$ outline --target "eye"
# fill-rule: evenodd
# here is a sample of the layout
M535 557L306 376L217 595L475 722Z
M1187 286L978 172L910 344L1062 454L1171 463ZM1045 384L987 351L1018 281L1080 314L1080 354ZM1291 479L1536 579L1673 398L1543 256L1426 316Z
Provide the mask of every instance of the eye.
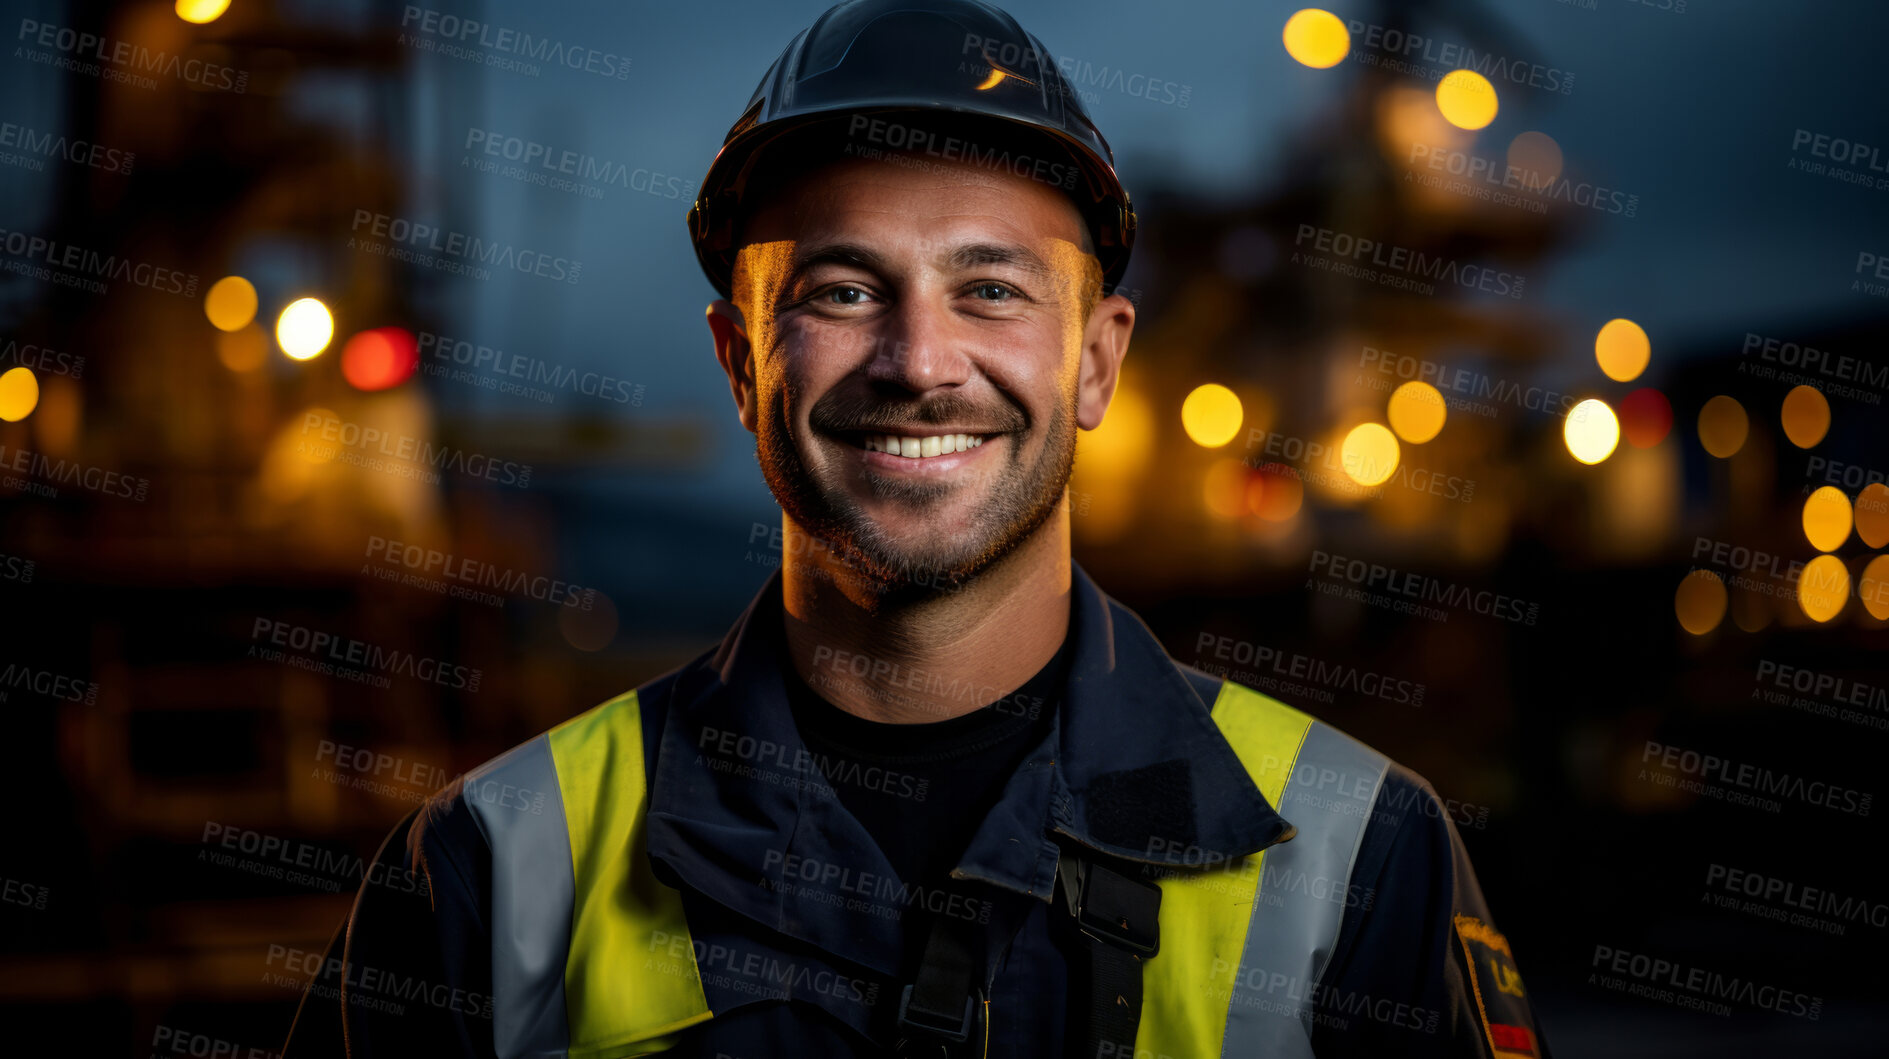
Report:
M1003 303L1015 299L1019 296L1017 292L1006 285L993 282L977 283L972 289L973 295L979 299L997 303Z
M871 295L861 287L842 284L830 288L817 294L815 298L831 305L853 306L863 304Z

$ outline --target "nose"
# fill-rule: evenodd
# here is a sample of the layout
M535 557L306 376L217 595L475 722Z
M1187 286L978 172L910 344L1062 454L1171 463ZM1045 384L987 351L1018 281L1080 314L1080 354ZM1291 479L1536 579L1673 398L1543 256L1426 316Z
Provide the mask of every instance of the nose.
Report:
M877 384L896 385L917 395L942 387L957 386L971 378L972 362L962 343L961 325L947 308L921 298L906 298L889 314L875 339L877 345L867 366L867 377Z

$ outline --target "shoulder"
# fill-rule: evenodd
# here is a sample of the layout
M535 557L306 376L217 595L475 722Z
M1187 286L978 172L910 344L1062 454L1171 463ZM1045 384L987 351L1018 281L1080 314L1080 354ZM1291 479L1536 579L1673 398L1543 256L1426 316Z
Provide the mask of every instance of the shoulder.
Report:
M468 875L478 875L494 844L522 831L566 828L572 818L588 817L605 791L620 789L626 781L640 787L654 766L654 751L674 687L703 658L699 658L589 708L464 772L438 791L395 828L382 855L403 848L407 864L419 870L442 861L460 866Z
M1279 747L1292 747L1284 764L1289 782L1287 793L1316 807L1331 808L1336 805L1365 818L1367 845L1401 836L1403 846L1447 844L1454 827L1484 828L1487 824L1489 809L1442 796L1424 776L1335 725L1255 688L1176 663L1213 713L1223 732L1233 742L1236 728L1264 727L1274 732L1270 740ZM1431 850L1448 856L1447 848Z

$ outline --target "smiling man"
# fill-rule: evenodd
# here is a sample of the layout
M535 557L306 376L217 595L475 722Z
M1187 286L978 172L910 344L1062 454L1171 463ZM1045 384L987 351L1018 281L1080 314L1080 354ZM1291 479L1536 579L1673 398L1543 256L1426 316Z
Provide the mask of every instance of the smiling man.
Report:
M862 0L829 9L777 59L712 165L689 221L701 265L721 296L707 310L715 353L781 513L782 563L718 647L482 765L395 828L374 868L425 887L366 884L305 1000L287 1054L542 1056L1228 1056L1545 1056L1510 943L1494 928L1447 806L1420 777L1287 704L1175 662L1140 621L1072 562L1066 488L1081 434L1103 423L1135 325L1135 306L1109 290L1125 269L1136 222L1109 150L1043 46L1000 10L965 0Z

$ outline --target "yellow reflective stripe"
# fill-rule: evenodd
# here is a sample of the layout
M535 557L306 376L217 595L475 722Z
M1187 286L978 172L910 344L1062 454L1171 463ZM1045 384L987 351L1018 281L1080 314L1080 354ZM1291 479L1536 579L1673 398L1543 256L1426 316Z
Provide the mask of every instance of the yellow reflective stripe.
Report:
M561 724L548 733L569 832L575 884L575 903L565 977L571 1059L615 1059L666 1050L676 1043L672 1035L711 1016L697 969L680 893L660 883L648 868L645 805L647 789L638 698L633 690Z
M1225 868L1161 879L1160 950L1143 968L1144 1003L1136 1041L1136 1055L1182 1059L1220 1055L1236 978L1243 953L1265 855L1264 850ZM1277 807L1312 720L1308 715L1231 681L1222 682L1211 716L1270 805Z

